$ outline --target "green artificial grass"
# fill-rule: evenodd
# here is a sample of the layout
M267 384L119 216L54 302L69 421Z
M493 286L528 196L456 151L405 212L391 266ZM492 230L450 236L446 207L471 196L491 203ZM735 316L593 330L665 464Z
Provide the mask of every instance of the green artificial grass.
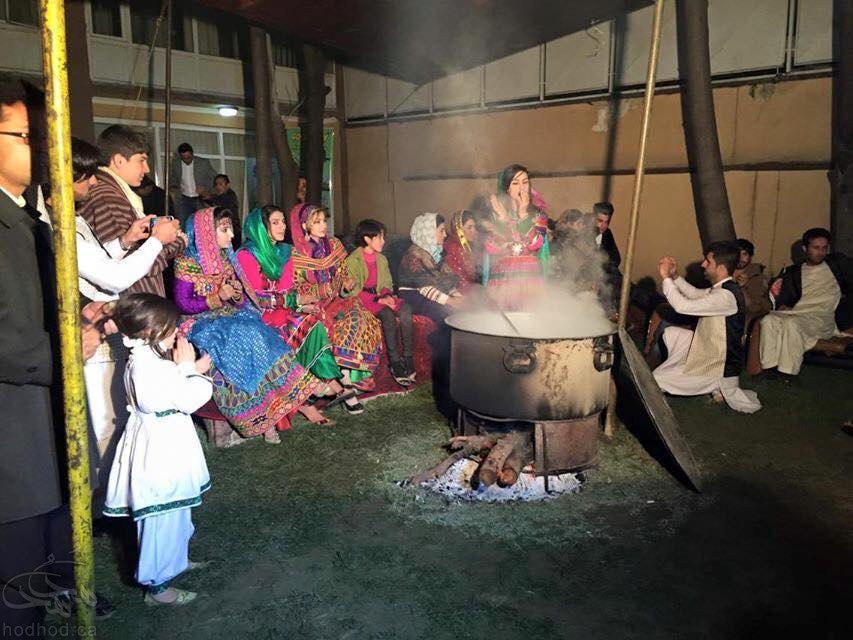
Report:
M705 489L701 495L687 490L623 427L601 448L599 466L587 472L582 492L545 503L504 505L456 503L418 488L397 486L396 482L439 461L450 428L433 407L429 389L370 401L364 415L352 418L337 409L334 428L297 424L277 448L256 440L228 450L206 449L214 485L194 514L196 529L190 557L215 561L207 570L179 577L175 584L204 594L185 608L145 607L120 544L107 538L96 539L97 584L119 608L115 615L97 626L100 638L356 638L641 638L845 637L849 607L852 439L838 430L842 420L853 415L853 373L808 367L793 386L771 381L755 384L765 408L754 416L742 416L702 398L670 400L704 473Z

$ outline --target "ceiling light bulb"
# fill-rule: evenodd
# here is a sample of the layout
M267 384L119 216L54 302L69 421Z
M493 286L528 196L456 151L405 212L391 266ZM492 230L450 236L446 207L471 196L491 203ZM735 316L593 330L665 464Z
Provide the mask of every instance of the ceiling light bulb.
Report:
M223 106L218 109L220 115L224 117L233 117L238 114L238 110L236 107L228 106Z

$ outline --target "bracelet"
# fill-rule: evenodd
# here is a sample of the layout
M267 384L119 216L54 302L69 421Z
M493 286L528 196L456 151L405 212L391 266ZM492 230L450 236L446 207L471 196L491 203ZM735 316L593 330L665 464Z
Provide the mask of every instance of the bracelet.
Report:
M119 236L118 239L120 248L125 252L129 251L131 247L132 246L126 246L123 241L122 236Z

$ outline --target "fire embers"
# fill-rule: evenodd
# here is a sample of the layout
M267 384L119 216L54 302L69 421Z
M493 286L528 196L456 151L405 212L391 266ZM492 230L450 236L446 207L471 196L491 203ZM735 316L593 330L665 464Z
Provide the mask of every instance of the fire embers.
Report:
M545 478L537 477L527 463L533 459L532 433L528 431L512 431L505 434L461 436L451 438L446 447L451 453L447 458L434 467L412 478L411 482L451 497L470 501L479 500L493 502L501 502L519 500L545 500L564 493L578 491L583 477L568 473Z

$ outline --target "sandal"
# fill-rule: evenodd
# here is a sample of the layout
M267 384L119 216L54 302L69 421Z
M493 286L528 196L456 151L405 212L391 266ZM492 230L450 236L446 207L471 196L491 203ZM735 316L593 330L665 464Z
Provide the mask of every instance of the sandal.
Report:
M144 599L145 604L149 606L181 606L189 603L196 599L198 595L198 593L180 589L174 588L173 589L176 594L175 600L171 601L165 601L157 600L152 593L148 592L145 594Z
M264 442L268 444L277 445L281 443L281 438L280 438L276 429L269 429L263 433Z

